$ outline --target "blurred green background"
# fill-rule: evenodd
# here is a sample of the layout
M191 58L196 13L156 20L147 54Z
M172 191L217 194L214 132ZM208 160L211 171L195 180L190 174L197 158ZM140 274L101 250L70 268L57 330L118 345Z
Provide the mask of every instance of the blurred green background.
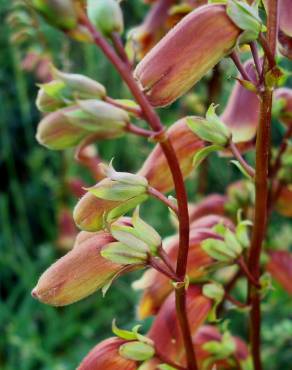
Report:
M14 10L13 5L5 0L0 0L0 176L0 334L0 369L5 370L67 370L76 368L83 356L100 340L110 335L112 318L116 318L120 326L130 327L135 321L135 305L139 295L129 288L134 276L130 275L117 281L104 299L98 293L76 304L63 308L55 308L44 305L32 299L30 293L41 273L57 258L65 252L56 247L56 240L58 236L57 213L63 203L73 207L77 199L68 195L64 189L64 177L81 177L89 184L94 184L90 174L73 162L73 153L69 151L64 154L47 150L39 146L34 138L37 124L40 116L35 107L37 88L35 75L22 70L21 63L27 52L38 45L35 35L20 43L11 42L18 30L6 24L7 16ZM110 95L117 98L128 96L127 90L121 83L118 75L95 47L72 42L41 21L41 29L48 47L58 68L84 74L94 78L106 86ZM291 313L292 306L288 296L280 287L270 295L264 306L265 320L264 328L266 369L291 369L292 355L289 351L292 335ZM142 139L131 136L126 138L99 144L100 156L106 160L115 157L115 166L120 170L134 171L138 169L152 146ZM208 171L207 192L224 192L225 185L239 177L237 170L232 168L228 161L213 155ZM144 217L164 235L168 235L173 231L164 208L154 200L142 209ZM123 5L128 29L140 23L148 8L142 2L129 0ZM161 113L164 123L170 124L183 114L188 113L184 105L178 103ZM287 221L274 217L271 235L281 239L283 225L287 227ZM236 314L232 327L240 333L246 335L246 317ZM207 83L211 76L207 76L195 89L204 104L207 100ZM224 77L223 92L218 99L223 105L234 81ZM195 200L199 184L195 174L188 182L191 200ZM236 75L230 62L223 61L221 68L226 71L226 76ZM281 130L276 126L275 133L276 141ZM286 240L291 243L290 232Z

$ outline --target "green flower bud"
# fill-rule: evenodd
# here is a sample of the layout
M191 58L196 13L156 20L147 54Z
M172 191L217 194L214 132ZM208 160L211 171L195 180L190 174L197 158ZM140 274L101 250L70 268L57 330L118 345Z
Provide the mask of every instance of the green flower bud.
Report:
M53 73L54 79L63 83L68 93L71 100L82 99L89 99L93 98L100 99L104 99L106 96L106 91L105 87L98 82L90 78L83 75L77 74L73 74L65 73L60 71L53 67Z
M114 133L118 136L124 132L126 126L129 121L129 116L126 112L119 108L113 106L109 104L102 101L92 100L82 100L77 103L74 110L67 111L66 116L73 125L80 127L85 128L90 131L95 132L102 132L110 134Z
M122 11L119 4L117 0L88 0L87 12L89 18L92 23L104 36L109 37L113 32L122 33L124 29L124 24Z
M60 110L46 116L40 123L37 130L36 138L38 142L42 145L47 147L53 150L60 150L76 146L87 134L88 136L88 131L80 127L75 126L70 124L69 120L66 117L64 110Z
M31 0L32 6L46 18L49 23L56 27L60 28L64 30L71 30L77 27L77 23L78 19L77 15L76 10L72 1L70 0Z
M39 111L45 113L49 112L53 112L57 110L66 106L61 96L62 92L64 89L64 85L62 82L58 81L52 81L50 82L39 86L41 87L39 91L37 96L36 105Z
M210 341L206 343L203 345L203 349L210 353L212 355L216 357L216 359L225 359L235 353L236 349L236 344L234 339L228 331L223 334L221 341Z
M119 347L119 354L124 358L136 361L145 361L150 359L155 355L155 351L153 347L151 345L137 341L133 341L133 342L126 343Z
M209 108L206 115L206 119L192 117L187 119L187 123L190 129L198 136L203 140L223 147L227 145L231 137L231 134L229 130L216 114L214 109L216 108L213 103Z

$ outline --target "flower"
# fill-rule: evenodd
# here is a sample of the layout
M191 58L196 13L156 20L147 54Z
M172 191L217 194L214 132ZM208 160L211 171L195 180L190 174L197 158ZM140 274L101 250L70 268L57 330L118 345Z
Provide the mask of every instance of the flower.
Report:
M292 287L291 283L292 275L292 254L288 251L283 251L277 250L279 251L271 251L269 254L269 261L266 267L268 272L270 272L274 279L279 282L284 289L290 294L292 295Z
M121 274L132 269L133 267L112 263L101 256L102 247L116 240L108 233L103 231L96 233L81 232L77 237L73 249L48 268L41 276L36 286L32 292L32 296L44 303L56 306L63 306L71 304L84 298L92 294L99 289L106 289L113 280Z
M227 17L225 5L211 4L200 7L189 14L172 29L145 57L137 66L134 75L136 79L147 96L150 102L154 106L165 106L170 104L176 100L185 93L222 59L229 53L235 45L238 37L242 31Z
M210 215L210 216L203 217L191 226L188 263L187 268L187 274L192 282L201 280L206 275L208 267L210 267L215 261L205 253L201 246L202 241L215 234L210 229L219 222L226 222L224 218ZM143 290L138 307L138 316L142 319L157 313L166 298L171 292L173 289L171 282L166 276L151 268L146 271L141 278L133 283L134 289ZM163 244L166 252L171 263L175 265L176 260L179 247L179 239L177 235L166 239Z
M173 146L177 156L184 178L187 178L190 174L193 168L192 163L194 154L202 148L205 144L188 128L185 118L178 121L167 130L167 134ZM157 145L150 154L139 171L138 174L147 178L150 185L161 192L168 192L172 190L174 186L172 176L168 166L167 161L160 145Z
M119 348L127 342L127 341L117 338L111 338L106 340L105 340L97 345L88 353L79 366L77 370L98 370L102 369L105 370L115 370L119 369L128 370L137 370L137 363L132 360L126 359L119 354Z

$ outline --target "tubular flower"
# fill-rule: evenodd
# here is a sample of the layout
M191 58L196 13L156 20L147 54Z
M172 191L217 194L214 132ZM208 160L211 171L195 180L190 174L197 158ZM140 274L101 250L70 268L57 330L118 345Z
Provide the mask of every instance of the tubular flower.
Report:
M256 93L248 90L242 86L239 82L235 82L235 85L229 99L226 107L221 117L222 121L226 124L232 133L232 138L235 143L247 142L251 140L255 137L259 120L260 108L260 101ZM256 73L254 67L253 61L249 60L244 65L246 71L253 82L256 83Z
M146 56L138 65L134 75L141 87L146 93L150 102L154 106L167 106L176 100L185 93L222 59L230 52L235 45L238 37L241 32L239 28L233 24L227 15L225 5L212 4L200 7L188 15L173 28Z
M270 259L267 265L267 269L271 274L283 287L288 293L292 295L292 288L291 284L292 274L292 254L288 251L272 251L269 255Z
M275 99L280 101L282 105L281 109L279 113L279 120L283 123L288 126L292 125L292 89L288 88L280 88L275 91Z
M203 148L204 144L188 127L185 119L181 119L169 128L167 132L169 139L172 143L178 159L184 178L187 178L190 174L193 168L192 163L194 154L199 150ZM172 176L165 157L161 149L160 145L157 145L150 154L146 160L138 173L148 179L149 184L161 192L168 192L172 190L174 186Z
M119 369L128 370L135 370L139 368L136 362L125 358L120 355L119 350L121 346L127 342L124 340L117 338L110 338L100 343L91 350L83 360L79 366L77 370L101 370L99 369L108 370L115 370Z
M199 366L207 370L212 370L216 365L216 369L221 370L231 370L235 368L234 360L233 362L232 357L233 355L238 362L243 362L247 361L248 357L248 349L246 344L243 340L238 337L230 336L229 340L234 343L234 351L229 358L219 359L212 358L213 353L209 352L206 347L207 343L218 343L222 342L222 336L216 327L209 325L205 325L200 328L196 334L194 339L197 358Z
M126 112L122 110L104 102L92 100L80 101L77 105L67 108L61 109L53 113L48 114L39 124L36 137L39 143L51 149L56 150L64 149L78 145L83 138L93 135L97 139L112 139L120 136L124 133L129 118Z
M292 13L292 1L290 0L280 0L279 5L279 31L278 38L280 46L280 52L285 56L290 59L292 59L292 27L291 23Z
M37 298L44 303L56 306L65 306L80 300L90 295L96 291L106 286L116 277L120 274L131 269L131 267L110 262L101 256L102 248L109 243L115 241L111 235L105 232L91 233L81 232L77 238L73 249L64 256L58 260L43 273L32 293L33 297Z
M164 303L156 317L148 334L148 337L152 339L156 345L157 352L163 354L172 361L185 367L185 351L180 329L177 319L175 307L175 296L173 292ZM191 284L187 291L187 311L191 334L194 335L206 319L211 309L212 305L211 300L203 296L200 288Z
M144 273L140 280L134 282L133 287L138 290L143 289L143 293L138 306L138 314L139 318L143 319L149 316L156 314L164 301L173 289L171 282L168 278L155 270L151 268ZM201 242L212 235L214 234L210 229L220 221L224 222L222 218L214 216L209 216L202 218L198 227L191 228L190 239L190 247L187 270L187 273L191 281L201 280L206 274L206 269L211 266L214 262L201 247ZM177 236L170 238L164 243L166 252L170 261L174 265L176 260L179 246L179 241Z

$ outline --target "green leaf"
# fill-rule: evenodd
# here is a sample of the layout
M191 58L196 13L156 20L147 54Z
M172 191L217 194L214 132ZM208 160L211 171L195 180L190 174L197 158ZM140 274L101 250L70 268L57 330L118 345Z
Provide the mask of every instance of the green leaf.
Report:
M100 253L102 257L109 260L114 263L125 265L138 264L146 263L147 259L147 253L134 248L130 247L119 242L113 242L108 244L104 247Z
M236 166L244 176L250 180L254 180L253 179L240 163L239 161L235 160L231 160L230 162Z
M146 201L149 197L146 193L141 195L130 199L119 206L110 211L106 216L105 222L110 223L111 223L127 213L138 205Z
M136 334L135 332L121 329L118 328L116 324L116 320L114 319L112 322L112 332L117 336L120 338L127 340L136 340L137 338Z

